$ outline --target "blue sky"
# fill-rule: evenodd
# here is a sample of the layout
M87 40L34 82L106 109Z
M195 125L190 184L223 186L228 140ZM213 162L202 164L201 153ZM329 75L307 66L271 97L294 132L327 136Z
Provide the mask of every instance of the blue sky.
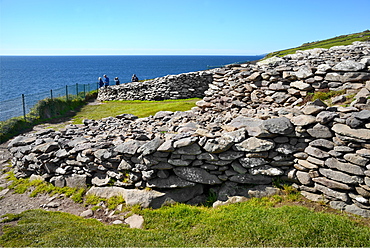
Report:
M0 0L0 55L257 55L298 46L304 43L356 32L360 32L370 28L370 0L224 0Z

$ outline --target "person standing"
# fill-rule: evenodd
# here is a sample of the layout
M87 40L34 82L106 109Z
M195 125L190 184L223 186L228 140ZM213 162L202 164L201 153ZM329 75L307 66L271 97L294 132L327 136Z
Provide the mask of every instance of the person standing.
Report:
M116 77L114 79L116 85L119 85L120 83L119 79L120 78Z
M133 82L138 82L139 81L136 75L134 73L131 80Z
M104 74L103 77L104 86L106 87L109 86L109 77L108 79L107 75Z
M101 77L99 77L98 80L99 88L103 87L104 85L104 83Z

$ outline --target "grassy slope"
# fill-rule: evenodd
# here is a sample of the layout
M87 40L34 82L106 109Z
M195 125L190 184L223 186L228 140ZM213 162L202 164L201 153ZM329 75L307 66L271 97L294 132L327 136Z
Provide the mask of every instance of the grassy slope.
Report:
M306 50L316 48L329 48L335 46L345 45L349 45L353 43L355 41L370 41L370 30L368 30L361 32L347 35L343 35L336 37L320 41L311 42L305 43L298 47L279 51L268 54L265 58L268 58L274 56L284 56L288 54L292 54L296 52L298 50Z

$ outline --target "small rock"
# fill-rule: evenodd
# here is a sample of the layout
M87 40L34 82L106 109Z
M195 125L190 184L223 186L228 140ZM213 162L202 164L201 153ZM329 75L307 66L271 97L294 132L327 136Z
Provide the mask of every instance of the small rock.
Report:
M134 228L143 229L144 222L144 218L142 216L134 214L134 215L131 216L126 219L125 218L125 223L129 224L130 226L130 228Z
M92 210L90 209L83 211L80 215L80 216L85 218L86 217L92 217L94 214Z
M120 220L116 220L111 223L114 225L119 225L124 223L124 222Z

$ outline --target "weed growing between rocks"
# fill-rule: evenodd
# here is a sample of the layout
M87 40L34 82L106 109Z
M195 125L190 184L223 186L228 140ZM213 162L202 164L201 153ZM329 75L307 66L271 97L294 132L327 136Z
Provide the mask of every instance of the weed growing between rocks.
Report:
M30 197L34 197L40 194L49 194L52 196L57 194L62 195L66 197L70 197L74 202L79 203L83 203L83 197L86 191L86 190L82 188L60 187L56 187L50 183L44 181L40 179L29 180L29 178L25 179L18 179L15 177L13 172L8 172L8 180L12 182L8 188L14 190L14 193L21 194L26 193L24 192L30 191Z

